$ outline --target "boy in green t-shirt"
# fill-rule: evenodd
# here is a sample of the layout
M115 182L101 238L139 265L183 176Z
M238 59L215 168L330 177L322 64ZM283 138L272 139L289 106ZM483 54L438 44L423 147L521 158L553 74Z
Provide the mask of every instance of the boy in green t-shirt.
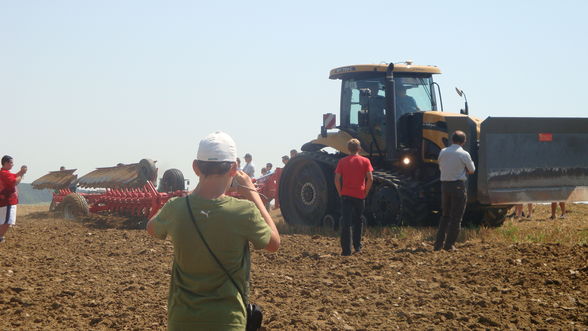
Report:
M241 171L237 170L236 159L236 147L232 138L224 132L216 132L209 135L200 142L197 158L193 163L193 169L199 177L199 184L187 198L178 198L170 200L147 224L148 233L160 239L170 236L174 247L174 261L168 299L168 330L244 330L246 325L246 316L245 305L237 289L211 255L200 238L187 209L186 199L190 199L193 214L203 236L210 248L247 297L250 267L249 242L257 249L265 249L272 252L279 250L280 236L274 223L249 177ZM238 182L238 192L248 200L226 197L225 193L234 178Z

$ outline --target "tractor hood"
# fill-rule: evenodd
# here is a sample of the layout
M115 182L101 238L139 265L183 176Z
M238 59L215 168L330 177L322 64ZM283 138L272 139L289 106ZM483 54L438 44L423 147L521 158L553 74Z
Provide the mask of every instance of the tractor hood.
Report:
M302 146L302 151L316 151L326 147L332 148L342 153L347 154L351 154L348 149L347 146L348 141L353 138L358 138L353 136L345 131L339 130L335 132L328 132L326 137L320 135L315 139L307 143ZM363 149L366 149L362 146L362 151L359 153L362 155L368 155Z

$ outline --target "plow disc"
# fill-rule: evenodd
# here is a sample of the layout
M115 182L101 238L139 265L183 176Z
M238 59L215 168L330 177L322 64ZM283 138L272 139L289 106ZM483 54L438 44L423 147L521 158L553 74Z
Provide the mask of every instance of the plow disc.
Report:
M77 175L72 174L78 169L70 169L72 170L53 171L48 174L43 176L36 180L31 184L35 189L51 189L55 190L66 189L75 184L77 179Z

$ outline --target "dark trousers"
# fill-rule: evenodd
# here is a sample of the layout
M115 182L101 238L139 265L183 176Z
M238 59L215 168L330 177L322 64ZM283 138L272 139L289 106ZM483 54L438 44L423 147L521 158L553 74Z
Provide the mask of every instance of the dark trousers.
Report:
M353 246L356 252L361 249L362 225L363 226L361 217L364 210L364 200L362 199L346 196L342 196L341 199L342 225L341 223L341 246L343 255L347 255L351 254L351 233L352 235Z
M451 249L455 242L458 236L467 201L467 197L466 182L462 181L454 181L450 182L442 182L441 186L442 190L442 214L434 246L437 251L442 248L447 249Z

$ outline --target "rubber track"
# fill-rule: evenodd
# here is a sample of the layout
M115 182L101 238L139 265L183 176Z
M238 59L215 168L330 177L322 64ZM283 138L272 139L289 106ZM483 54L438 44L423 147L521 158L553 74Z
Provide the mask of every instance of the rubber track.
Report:
M386 185L395 188L399 193L401 201L401 224L406 225L424 225L430 213L427 205L418 196L418 189L419 183L411 180L408 176L390 170L378 169L373 172L374 182L379 185ZM327 165L333 169L336 168L339 158L325 152L303 152L300 154L319 163Z

